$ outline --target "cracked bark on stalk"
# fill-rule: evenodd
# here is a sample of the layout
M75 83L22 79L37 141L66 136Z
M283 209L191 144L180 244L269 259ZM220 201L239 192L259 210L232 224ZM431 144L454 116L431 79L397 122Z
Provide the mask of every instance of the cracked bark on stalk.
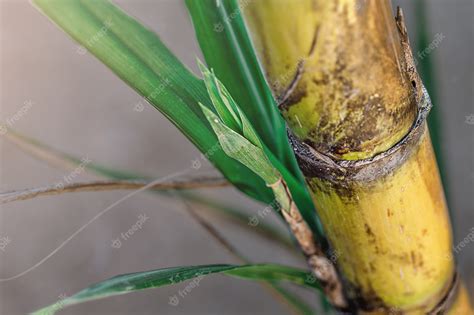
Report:
M268 0L252 2L244 11L263 67L276 97L283 101L280 107L290 129L290 138L312 194L324 228L332 247L340 253L337 266L344 281L345 293L349 299L352 313L367 314L472 314L462 283L457 278L451 249L452 239L447 209L426 123L426 119L431 103L416 71L401 10L398 11L396 21L392 18L390 3L385 0L376 1Z

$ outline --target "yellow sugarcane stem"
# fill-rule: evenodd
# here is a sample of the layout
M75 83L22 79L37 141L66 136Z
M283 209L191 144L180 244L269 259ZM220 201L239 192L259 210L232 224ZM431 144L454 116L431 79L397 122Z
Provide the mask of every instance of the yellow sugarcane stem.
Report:
M298 138L319 151L343 159L362 159L387 150L407 134L416 115L416 108L409 78L402 70L404 66L402 47L388 1L341 0L337 1L317 0L254 0L245 11L259 57L276 96L282 102L281 110L292 130Z
M380 307L398 308L410 314L424 314L435 306L447 291L454 272L454 266L451 251L451 231L442 189L428 133L426 131L405 162L389 174L366 181L342 181L345 185L339 185L323 179L315 178L309 180L324 228L332 245L340 252L337 264L350 284L350 294L355 300L360 299L360 306L368 310L374 310ZM413 308L417 311L407 312Z
M441 309L441 314L472 314L464 289L456 290L455 303L444 303L453 293L453 285L456 273L451 249L452 243L451 229L443 192L425 119L428 97L424 91L414 64L401 11L394 22L389 0L341 0L337 1L315 0L263 0L251 2L244 11L260 60L281 110L293 133L290 138L311 191L323 225L331 245L339 254L337 264L341 274L347 282L346 293L355 306L353 311L362 314L426 314Z

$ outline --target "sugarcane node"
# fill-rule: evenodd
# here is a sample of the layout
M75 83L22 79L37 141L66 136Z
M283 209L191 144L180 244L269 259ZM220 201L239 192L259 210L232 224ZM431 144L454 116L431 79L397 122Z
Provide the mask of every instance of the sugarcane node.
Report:
M400 314L398 313L393 313L393 308L386 306L384 302L380 298L373 290L370 292L365 292L365 295L362 294L362 289L353 286L349 286L351 292L352 292L351 296L356 296L352 301L353 305L353 314L369 314L373 312L382 311L387 311L387 314Z
M300 140L288 129L288 136L301 169L306 178L318 178L326 180L338 187L343 188L350 182L360 182L369 183L392 173L397 169L412 155L420 141L426 129L426 119L431 107L431 101L425 88L423 87L423 96L417 107L417 116L415 121L407 134L397 143L389 149L374 156L369 158L357 160L341 160L318 151L308 145Z
M428 315L440 315L445 314L450 310L454 303L460 291L460 280L459 275L457 271L455 271L453 277L450 287L448 291L436 306L435 306L433 310L428 313Z
M282 177L280 176L276 182L269 184L267 182L266 186L270 188L274 188L278 186L282 183Z
M305 176L311 178L319 178L327 180L336 186L334 188L346 188L347 184L352 181L363 182L369 183L390 174L399 167L410 157L421 138L426 128L425 123L428 114L432 106L430 98L417 72L409 41L408 34L402 9L397 6L397 14L395 19L401 42L403 53L403 61L404 69L408 76L412 84L417 104L417 116L412 126L409 131L402 139L389 149L383 152L377 154L370 158L355 160L342 160L319 151L312 146L298 139L289 128L287 130L290 143L292 146L302 171Z

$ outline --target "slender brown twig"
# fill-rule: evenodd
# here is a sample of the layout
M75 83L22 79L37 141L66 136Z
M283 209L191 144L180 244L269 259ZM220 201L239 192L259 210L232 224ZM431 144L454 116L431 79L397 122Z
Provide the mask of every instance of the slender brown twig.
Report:
M77 192L105 191L116 190L123 190L138 189L147 185L150 181L133 180L135 181L117 180L111 180L107 181L96 181L72 183L61 183L40 187L0 193L0 205L14 201L25 200L48 195L56 195L64 193ZM157 183L150 188L152 190L190 189L205 188L211 188L226 187L230 185L223 177L195 177L186 179L175 179L165 182Z

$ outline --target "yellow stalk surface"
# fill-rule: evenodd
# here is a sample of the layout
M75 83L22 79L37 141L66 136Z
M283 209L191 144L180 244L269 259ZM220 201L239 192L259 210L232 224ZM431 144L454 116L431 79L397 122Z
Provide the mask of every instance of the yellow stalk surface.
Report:
M250 2L243 10L260 60L283 115L302 148L314 153L311 157L340 166L349 161L360 162L385 154L411 132L415 122L422 93L401 15L395 24L389 0L262 0ZM347 284L346 292L361 314L426 314L440 303L450 289L455 273L455 267L451 251L452 239L446 204L428 131L424 128L415 142L402 148L405 154L388 156L373 169L374 173L362 179L356 176L335 175L337 168L325 167L308 170L307 164L305 175L330 244L338 254L337 265ZM471 314L465 290L460 289L449 314Z

